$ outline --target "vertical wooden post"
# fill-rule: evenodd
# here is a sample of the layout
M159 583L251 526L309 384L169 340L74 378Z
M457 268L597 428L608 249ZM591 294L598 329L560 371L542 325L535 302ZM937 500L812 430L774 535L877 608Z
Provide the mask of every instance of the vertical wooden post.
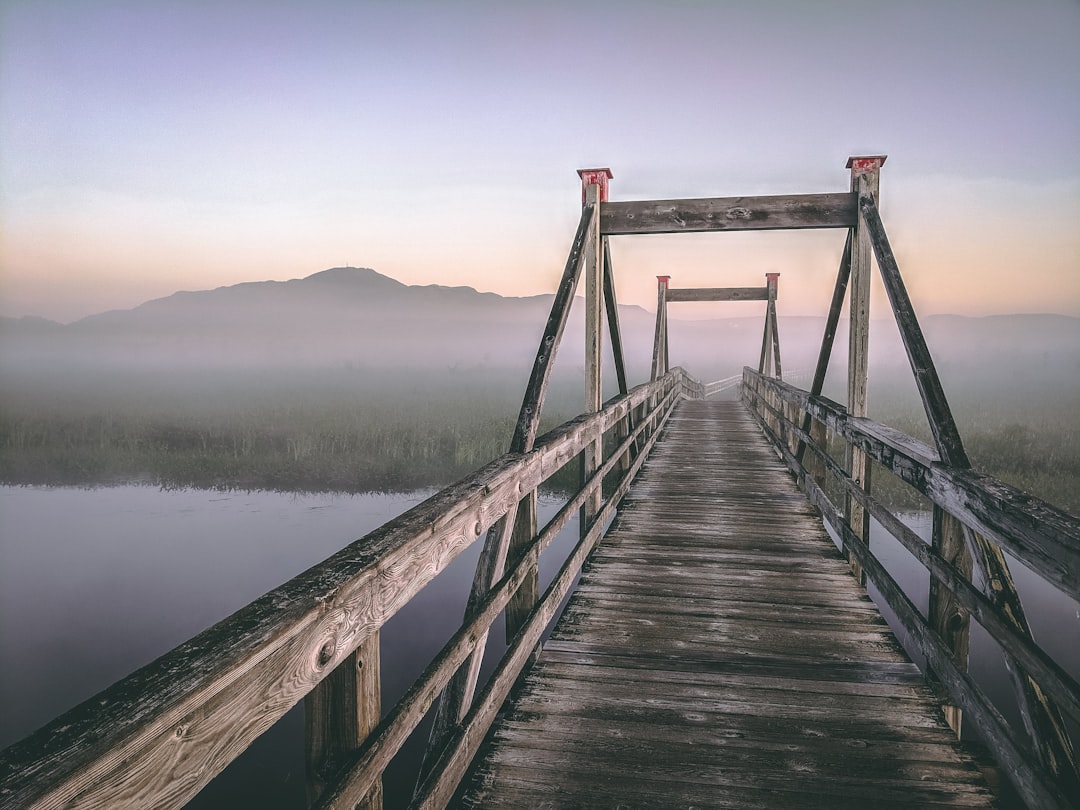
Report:
M766 273L767 285L767 305L761 355L759 366L759 373L768 376L774 376L778 379L782 379L776 307L779 273Z
M969 650L970 620L967 611L960 607L951 591L942 585L932 575L930 582L928 613L929 624L935 630L951 651L955 663L961 671L967 671ZM972 558L967 548L962 524L954 517L934 504L931 545L933 550L947 562L955 567L965 580L971 581L973 565ZM946 720L959 739L962 729L962 711L960 707L946 703L943 707ZM928 674L932 680L935 676L931 669Z
M607 200L608 181L613 176L608 168L579 170L583 188L583 205L593 204L598 212L593 221L594 233L584 257L585 295L585 413L599 412L602 404L602 336L604 301L604 268L603 241L600 235L600 205ZM602 437L583 450L581 476L582 483L592 475L602 462ZM579 519L580 533L584 536L592 520L599 511L602 500L602 493L599 488L582 506Z
M666 298L670 276L657 276L658 286L658 293L651 375L651 380L656 380L668 371L665 365L666 357L666 335L667 331L666 318Z
M539 599L538 570L534 564L507 605L505 612L506 641L512 640L524 625ZM530 545L538 530L537 507L537 491L534 489L519 502L518 508L509 550L507 568L511 569L517 566L525 549Z
M848 410L852 416L863 417L867 416L868 352L871 267L873 252L869 234L861 218L857 218L851 234L850 291L849 307ZM866 191L877 200L880 184L880 170L887 156L850 157L846 166L851 170L851 190L855 192ZM849 445L847 453L847 468L853 482L865 491L870 492L870 464L864 452ZM855 499L848 496L846 507L849 524L862 543L869 544L869 514ZM865 585L865 575L857 561L852 556L849 560L855 576Z
M307 771L308 803L314 803L329 785L351 752L356 750L381 719L380 633L375 632L367 639L314 689L305 698L305 756ZM382 786L379 782L356 808L360 810L382 810Z

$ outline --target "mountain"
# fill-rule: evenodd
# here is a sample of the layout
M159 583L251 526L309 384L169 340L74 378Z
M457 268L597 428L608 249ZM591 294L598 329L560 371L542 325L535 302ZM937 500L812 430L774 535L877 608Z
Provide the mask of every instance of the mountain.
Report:
M129 309L106 312L66 325L34 318L0 319L0 369L91 367L139 369L261 367L399 367L410 369L461 367L527 367L533 359L553 296L507 297L463 287L406 285L368 268L337 267L299 279L245 283L206 291L180 292ZM1053 315L1013 315L982 318L934 315L921 323L942 372L967 373L977 366L985 376L1025 374L1036 368L1080 378L1080 319ZM761 316L681 322L674 311L670 318L670 359L703 377L727 376L758 362L763 324ZM813 368L824 327L824 317L779 317L783 368ZM651 360L655 315L638 306L620 306L620 320L631 380L646 378ZM884 373L910 376L895 325L884 321L871 326L871 360ZM580 298L575 304L559 356L562 368L582 367L583 316ZM847 335L842 326L835 343L834 364L843 370Z

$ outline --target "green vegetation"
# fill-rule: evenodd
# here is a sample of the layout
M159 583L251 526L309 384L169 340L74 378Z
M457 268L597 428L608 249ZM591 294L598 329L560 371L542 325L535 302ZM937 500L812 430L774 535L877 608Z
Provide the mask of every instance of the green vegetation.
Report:
M140 481L168 487L305 491L401 491L446 485L502 454L508 446L526 380L524 369L448 369L437 372L402 372L341 367L336 369L219 371L96 371L4 372L0 406L0 483L12 484L91 485ZM955 375L946 381L959 427L974 467L1076 514L1080 512L1080 421L1074 404L1080 400L1080 384L1064 378L1060 383L1001 387ZM882 382L871 380L871 416L930 443L931 437L914 388L908 381ZM579 377L569 373L552 385L542 427L543 431L579 413L581 400ZM915 492L882 471L875 479L875 491L895 507L925 507ZM555 485L571 487L572 469Z
M1080 377L1072 375L1039 375L1039 379L1023 380L1015 373L997 380L983 368L969 373L945 368L942 374L955 420L973 468L1030 493L1074 515L1080 513L1080 413L1075 405L1080 401ZM884 382L871 380L870 417L932 445L933 439L914 385L910 381ZM875 469L874 488L881 498L898 507L926 508L925 500L895 477Z
M491 370L453 371L423 375L341 369L320 371L171 374L113 372L103 376L22 378L16 386L6 386L0 411L0 479L3 483L83 485L143 481L167 487L262 489L285 491L402 491L447 484L507 451L525 382ZM543 430L571 417L577 410L560 409L558 386L546 411Z

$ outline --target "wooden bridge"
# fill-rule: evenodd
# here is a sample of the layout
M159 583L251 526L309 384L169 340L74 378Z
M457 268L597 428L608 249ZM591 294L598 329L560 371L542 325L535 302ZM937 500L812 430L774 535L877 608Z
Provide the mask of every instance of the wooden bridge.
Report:
M606 170L583 170L584 200L579 228L539 347L509 452L0 753L0 807L181 807L293 706L305 701L309 799L313 807L381 808L386 766L422 724L431 730L410 806L696 808L999 806L999 775L1029 808L1076 807L1080 791L1069 727L1080 721L1080 685L1032 637L1003 550L1072 599L1080 598L1080 520L971 469L879 216L876 199L883 156L852 158L850 191L824 194L609 203ZM630 389L625 374L608 239L625 233L824 227L847 229L848 237L810 390L782 381L774 276L761 288L676 289L660 278L651 380ZM759 367L743 369L739 401L709 399L722 384L704 385L668 363L667 306L680 300L766 300L768 304ZM382 626L467 547L483 538L483 546L462 624L396 706L382 710L379 647ZM933 448L865 417L870 258L876 257L934 435ZM586 301L586 413L541 437L536 431L553 362L581 277ZM1015 683L1023 727L1012 727L966 671L972 618L1000 645ZM926 615L879 562L868 542L871 516L931 573ZM886 470L933 502L933 542L923 542L873 495L871 470ZM848 401L845 407L820 396L844 302L849 299ZM567 464L580 464L581 486L545 526L537 526L537 489ZM581 537L546 590L538 587L538 561L576 513ZM865 592L870 579L928 666L921 672L901 648ZM478 677L490 629L505 614L507 644L491 677ZM621 395L600 402L604 310ZM957 738L963 715L993 754L994 766L975 759Z

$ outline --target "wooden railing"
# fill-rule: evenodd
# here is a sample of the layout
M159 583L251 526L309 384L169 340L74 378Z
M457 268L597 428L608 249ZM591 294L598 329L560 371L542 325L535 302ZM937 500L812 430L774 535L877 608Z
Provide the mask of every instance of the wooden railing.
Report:
M319 807L379 806L381 772L458 670L483 643L489 629L560 530L589 498L603 498L553 582L529 609L494 674L475 699L467 701L417 792L416 807L441 806L450 796L509 689L531 654L680 396L688 394L688 376L679 368L614 400L599 412L578 417L539 438L529 453L510 452L264 596L8 749L0 760L0 807L180 807L305 695L324 706L308 704L309 756L312 746L324 757L316 799ZM492 587L470 607L465 621L398 704L379 720L378 636L381 626L457 557L584 450L612 433L622 436L581 487L540 531L532 531L522 554L494 578ZM321 727L322 735L312 740L320 719L350 705L353 729ZM335 682L349 697L334 699L324 685ZM340 739L351 735L361 746L350 752Z
M971 569L960 570L897 518L881 501L853 483L843 464L830 453L826 435L863 451L868 457L930 500L934 506L934 534L941 534L951 520L1009 552L1047 582L1076 600L1080 597L1080 520L993 478L944 463L930 446L870 419L851 417L843 406L745 368L742 397L823 518L891 608L956 706L962 707L997 760L1031 807L1069 807L1078 794L1069 741L1059 712L1080 723L1080 685L1025 631L1018 627L1012 612L981 591L972 581ZM1018 731L1007 722L968 673L945 636L970 615L1003 649L1017 675L1045 697L1048 713L1056 719L1048 728L1039 723ZM852 527L843 507L831 498L829 492L853 498L930 573L931 588L948 594L954 607L944 621L932 612L926 618ZM813 434L802 426L804 415L824 430ZM800 460L800 445L811 452Z

